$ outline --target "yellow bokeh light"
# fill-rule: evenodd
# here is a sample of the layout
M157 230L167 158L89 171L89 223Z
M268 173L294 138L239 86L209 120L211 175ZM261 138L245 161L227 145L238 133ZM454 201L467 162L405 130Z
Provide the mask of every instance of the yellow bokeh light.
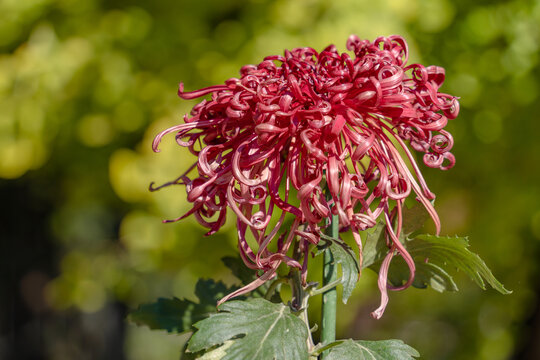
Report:
M108 117L102 114L98 114L94 115L89 115L82 118L78 123L77 134L80 141L85 145L91 147L100 147L108 144L114 139L114 130Z

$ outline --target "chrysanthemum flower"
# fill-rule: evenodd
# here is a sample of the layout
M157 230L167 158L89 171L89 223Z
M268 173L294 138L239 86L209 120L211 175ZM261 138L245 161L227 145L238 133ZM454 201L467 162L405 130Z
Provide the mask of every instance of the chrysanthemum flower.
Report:
M372 42L351 35L346 47L353 54L339 53L332 44L320 53L311 48L300 48L285 52L283 56L268 56L258 65L248 65L241 68L239 78L232 78L222 84L187 93L180 83L178 95L184 99L192 99L211 94L210 99L202 100L180 124L164 131L155 138L153 146L155 152L164 134L175 133L177 144L188 148L198 159L180 178L164 185L181 184L186 186L188 201L194 205L189 212L173 221L192 215L213 234L224 224L227 210L232 210L237 219L239 253L248 267L262 271L260 278L224 299L250 291L274 276L281 263L301 269L305 280L310 245L317 244L326 219L333 214L338 216L341 230L350 229L362 255L360 231L374 226L380 216L386 220L389 250L379 273L379 285L382 295L381 306L372 315L379 318L388 302L386 278L390 261L395 254L402 256L410 268L410 279L399 289L409 287L414 277L415 263L398 239L402 221L401 210L405 199L412 191L434 219L438 233L440 225L437 214L430 201L436 197L428 188L406 143L416 150L424 153L423 160L427 166L446 170L454 165L454 156L449 152L453 143L451 135L443 130L448 120L457 117L460 107L456 98L438 91L445 78L444 68L435 66L407 65L408 51L406 41L399 36L381 37ZM302 264L287 254L295 238L304 254ZM287 216L293 217L292 227L282 228ZM247 236L253 236L255 246L250 246ZM269 227L272 217L278 224Z

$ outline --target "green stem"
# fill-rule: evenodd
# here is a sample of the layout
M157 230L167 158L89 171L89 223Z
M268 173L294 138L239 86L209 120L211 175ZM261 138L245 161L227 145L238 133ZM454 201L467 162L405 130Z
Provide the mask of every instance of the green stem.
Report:
M342 282L342 278L340 278L318 289L311 290L310 295L310 296L314 296L322 294L333 288L334 288Z
M306 292L302 285L300 273L297 269L292 269L291 277L290 282L291 288L293 293L292 306L295 311L300 311L300 318L302 319L306 326L308 334L307 344L308 346L308 351L311 353L315 347L313 340L308 317L308 309L310 293L309 294L310 288L308 287Z
M274 280L269 287L264 297L266 300L270 300L274 294L280 284L287 283L287 279L283 278L279 278L275 280Z
M323 293L322 298L322 317L321 342L324 346L335 341L336 335L336 318L337 292L335 287L332 287ZM327 285L331 284L337 280L337 268L332 255L329 249L326 249L324 253L323 280L323 288ZM339 221L337 215L332 215L330 225L327 229L327 235L333 238L338 238L339 234ZM325 353L322 354L322 360L325 357Z
M302 304L302 308L300 316L301 318L305 323L307 328L308 334L308 351L311 353L315 346L314 341L313 343L312 332L309 324L308 313L308 305L309 295L306 295L304 299Z

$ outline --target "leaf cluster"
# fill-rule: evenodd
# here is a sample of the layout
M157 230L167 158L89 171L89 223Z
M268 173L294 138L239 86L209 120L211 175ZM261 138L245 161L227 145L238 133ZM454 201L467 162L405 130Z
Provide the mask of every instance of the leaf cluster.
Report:
M216 308L217 301L235 288L228 288L225 284L211 280L200 280L195 287L197 302L185 299L158 299L155 303L143 305L130 314L130 319L138 324L177 333L193 332L183 351L182 360L231 360L244 359L257 360L316 359L323 353L325 360L387 359L410 360L419 356L417 351L399 340L369 341L351 340L340 340L327 344L313 344L306 311L309 297L320 293L326 289L312 289L313 284L302 289L305 301L302 308L282 303L277 284L266 284L253 292L246 298L227 302ZM422 288L430 287L437 291L457 291L458 287L450 274L451 270L462 271L483 289L488 285L504 294L510 293L494 276L482 259L468 249L469 245L467 238L457 237L445 237L414 233L423 225L425 214L414 208L405 210L410 221L404 225L400 240L415 261L416 271L413 287ZM332 253L335 263L340 265L342 277L333 286L341 283L343 287L342 299L345 304L358 281L359 265L353 250L344 241L321 234L321 241L318 254L328 250ZM386 241L385 224L379 223L366 237L363 252L363 267L378 272L382 262L389 250ZM398 255L391 264L388 275L390 283L395 286L402 285L409 277L409 268ZM255 277L238 258L226 257L223 262L243 284L251 282ZM289 275L288 282L298 281L299 277Z

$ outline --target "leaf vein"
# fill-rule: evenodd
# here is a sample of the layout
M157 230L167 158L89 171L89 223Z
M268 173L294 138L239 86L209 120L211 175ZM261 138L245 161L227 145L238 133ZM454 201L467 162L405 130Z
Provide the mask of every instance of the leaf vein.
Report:
M283 315L285 308L286 307L281 307L280 311L274 322L269 328L261 340L258 348L253 357L255 360L256 358L256 357L262 348L264 343L271 332L276 325L277 323Z
M370 350L369 348L365 347L360 344L356 342L354 344L356 345L360 348L368 353L371 357L372 358L375 360L377 360L377 359Z

